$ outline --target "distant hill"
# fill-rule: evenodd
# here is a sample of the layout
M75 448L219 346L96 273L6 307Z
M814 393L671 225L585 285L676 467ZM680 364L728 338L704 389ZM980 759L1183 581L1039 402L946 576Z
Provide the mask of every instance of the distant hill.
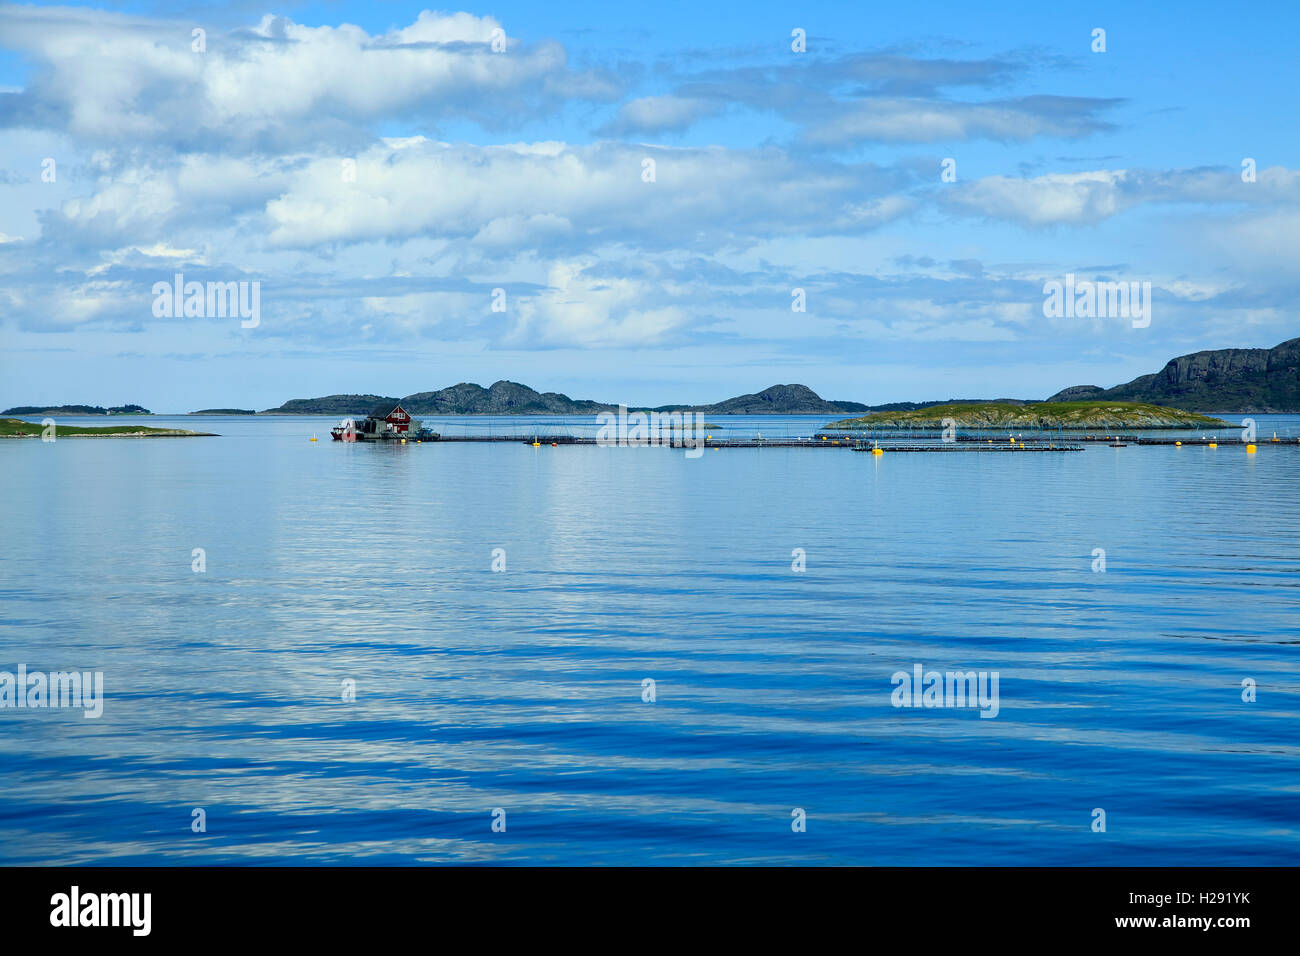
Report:
M1126 384L1108 388L1096 386L1072 386L1049 397L1048 402L1078 400L1134 401L1203 412L1212 411L1246 413L1300 413L1300 338L1294 338L1269 349L1229 349L1200 351L1171 359L1160 372L1141 376Z
M525 385L507 381L499 381L487 388L471 383L462 383L439 390L415 393L399 398L371 395L335 395L309 399L294 399L261 414L286 414L363 416L384 402L400 403L410 415L530 415L534 414L565 415L592 414L616 409L618 405L574 398L555 392L540 393ZM868 411L868 406L854 402L831 402L824 400L808 387L798 384L773 386L758 393L741 396L710 405L667 405L645 410L666 411L696 411L713 415L742 414L842 414Z
M224 408L222 409L207 409L190 412L189 415L256 415L255 410L248 409Z
M659 411L683 410L714 415L740 414L745 415L784 414L827 414L861 412L869 411L869 406L859 403L847 401L835 402L824 400L807 386L796 384L786 385L774 385L760 392L731 398L715 404L690 406L662 406L652 410Z
M82 405L58 405L56 406L18 406L4 410L0 414L21 416L42 415L91 415L136 414L148 415L153 414L147 409L138 405L128 405L109 407Z
M413 415L442 414L446 415L469 414L520 415L531 414L592 414L614 407L609 405L587 400L574 400L563 394L554 392L540 393L525 385L507 381L498 381L488 388L470 383L461 383L436 391L415 393L400 399L404 409Z
M946 405L988 404L992 403L1019 406L1035 404L1038 400L1023 399L999 398L997 399L953 399L919 402L899 402L870 406L869 411L876 412L913 411Z
M919 410L892 412L875 412L862 417L837 421L826 425L825 429L904 428L942 429L945 419L953 421L957 428L1094 429L1122 428L1137 429L1224 426L1227 422L1195 413L1147 404L1106 401L1075 401L1067 402L1016 404L994 402L939 405Z
M398 399L370 394L337 394L318 398L296 399L288 401L278 408L264 410L261 414L332 415L363 417L378 405L387 402L397 403Z

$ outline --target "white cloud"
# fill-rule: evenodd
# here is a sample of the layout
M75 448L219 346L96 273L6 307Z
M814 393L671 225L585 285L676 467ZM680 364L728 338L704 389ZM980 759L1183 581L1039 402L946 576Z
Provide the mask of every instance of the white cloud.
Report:
M1300 173L1283 167L1275 167L1260 171L1256 183L1243 183L1238 172L1210 169L1155 171L1121 169L1049 174L1030 178L991 176L958 185L941 193L943 202L952 210L1036 226L1070 223L1079 224L1099 222L1141 204L1159 202L1272 204L1300 202Z
M780 151L645 148L619 144L476 147L419 141L396 148L377 147L358 157L356 182L341 183L335 160L312 161L266 209L271 243L296 247L332 242L417 236L476 236L498 245L511 241L525 243L542 234L643 244L732 240L746 244L760 234L861 232L903 216L912 207L909 198L886 194L902 177L871 165L801 164ZM656 162L656 181L644 182L641 173L646 157Z
M804 132L793 149L569 143L552 139L496 145L439 142L441 122L472 121L519 138L569 98L608 99L619 89L601 70L574 69L560 44L511 42L503 55L490 49L497 19L465 13L422 13L411 23L373 34L353 25L305 26L267 15L248 30L208 34L205 54L190 51L190 25L73 8L2 7L0 36L34 68L24 89L0 94L0 122L21 146L3 165L24 171L3 225L27 241L0 234L0 301L6 322L44 330L108 324L183 337L207 334L195 326L153 323L148 294L152 282L181 270L264 281L267 319L259 335L315 343L359 336L381 341L418 337L502 348L657 349L708 339L761 348L779 340L783 355L841 354L843 335L859 344L963 342L967 352L1047 335L1062 352L1079 329L1043 325L1039 273L1057 261L1122 262L1130 275L1163 237L1195 246L1224 270L1164 280L1160 299L1186 316L1215 309L1273 324L1282 313L1265 302L1293 300L1300 172L1261 167L1256 183L1242 184L1238 169L1096 170L1016 178L1000 175L939 186L931 159L896 157L897 166L834 160L804 147L1074 136L1106 127L1097 117L1118 101L1049 96L960 103L939 94L948 85L990 86L1025 71L999 61L923 63L891 56L752 70L711 70L677 93L634 98L603 128L614 135L671 133L721 112L745 107L776 124L757 136ZM1121 250L1093 259L1093 230L1057 230L1062 243L1002 246L1008 231L943 220L927 237L926 207L1031 226L1087 226L1156 201L1226 205L1227 212L1183 232L1147 217ZM897 277L888 265L904 249L925 253L925 263ZM791 323L789 289L807 287L811 312ZM489 289L508 286L511 305L504 315L488 312ZM58 185L37 182L40 160L58 155ZM1251 288L1239 279L1255 270L1283 277ZM655 182L641 178L646 158L656 161ZM1021 275L987 263L1013 259ZM1013 170L1023 150L1000 157Z
M1077 137L1099 130L1103 125L1091 116L1097 105L1094 101L1056 97L992 103L966 103L927 98L873 97L854 104L836 104L833 108L809 115L806 137L809 142L826 145L865 141L912 143L955 141L982 138L1003 141L1023 141L1039 136ZM1039 100L1072 105L1071 109L1042 109Z
M7 43L39 65L29 86L8 106L9 123L32 126L59 124L74 136L100 143L163 141L187 147L245 148L347 140L382 120L396 117L465 118L491 126L535 112L568 96L611 97L617 90L607 77L576 75L568 68L564 48L551 40L531 45L508 44L506 53L493 52L491 38L503 26L492 17L422 13L413 25L373 36L353 25L311 27L268 14L252 30L207 35L205 52L193 51L190 25L73 8L2 7L0 29Z
M684 130L699 120L722 111L722 104L702 99L669 95L642 97L620 106L616 119L603 128L603 132L614 135L639 134L654 134Z
M475 235L473 241L475 245L488 247L515 248L530 244L536 244L572 234L574 228L568 219L551 213L536 213L529 215L517 215L498 217L487 222Z
M643 280L626 278L597 278L585 274L590 262L557 262L551 267L549 288L540 295L526 299L518 305L518 317L502 343L508 346L533 346L621 348L665 344L690 321L690 313L680 304L670 304L647 307L647 300L657 297L658 287Z
M952 205L962 210L1000 219L1017 221L1032 225L1042 225L1065 222L1095 222L1113 215L1137 198L1125 198L1120 188L1127 174L1124 170L1043 175L1029 180L1000 176L984 177L961 187L950 197Z

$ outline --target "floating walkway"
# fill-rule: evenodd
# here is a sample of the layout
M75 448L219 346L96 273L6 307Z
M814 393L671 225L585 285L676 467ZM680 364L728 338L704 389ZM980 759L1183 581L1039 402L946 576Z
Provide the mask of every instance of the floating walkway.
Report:
M1139 445L1194 446L1225 447L1236 446L1248 447L1247 445L1300 447L1300 439L1259 439L1250 443L1243 443L1238 435L1228 438L1201 437L1185 438L1138 438L1129 440Z
M897 439L882 445L858 440L797 438L764 439L760 438L709 439L689 448L726 449L793 448L871 452L876 450L894 452L1040 452L1085 450L1080 445L1048 444L1046 439L1022 442L984 443L926 443ZM442 435L436 439L412 440L408 443L520 443L534 447L570 445L598 446L603 443L594 438L574 435L494 436L472 435ZM668 441L655 441L646 443L651 447L687 448L679 437Z
M1064 452L1085 450L1083 445L1074 442L1104 442L1112 447L1141 446L1166 446L1239 447L1253 451L1259 446L1300 448L1300 438L1283 440L1264 439L1252 444L1242 443L1239 438L1188 437L1184 438L1161 437L1155 438L1124 436L1072 438L1065 443L1054 437L1029 435L1017 436L1015 440L960 437L948 442L897 436L870 440L819 434L812 438L709 438L695 447L719 449L795 448L807 449L933 453L992 452ZM576 435L542 434L521 437L517 435L444 435L434 438L402 440L401 444L440 443L495 443L522 444L535 447L568 445L598 446L604 443L593 437ZM687 448L680 438L646 441L649 447Z
M1086 450L1081 446L1034 443L1026 444L1022 443L1014 444L1008 443L1001 444L965 444L955 443L936 445L899 445L870 447L865 445L854 446L851 450L859 452L887 452L891 454L903 452L999 453L1064 452L1076 452Z
M1238 428L1216 430L1221 433L1174 430L1155 436L1148 433L1124 434L1064 429L1053 430L990 428L958 430L956 434L933 428L897 429L876 428L836 431L814 430L802 435L795 430L805 426L777 424L770 436L748 430L750 423L742 423L743 434L728 435L722 425L707 429L702 441L684 442L682 432L651 429L648 435L625 443L678 449L711 448L715 449L814 448L878 453L1049 452L1084 451L1087 445L1105 444L1119 450L1128 445L1145 446L1201 446L1210 448L1239 446L1251 454L1261 445L1300 448L1300 438L1293 434L1259 438L1252 446L1242 442ZM522 422L450 422L433 434L405 439L400 443L502 443L531 446L600 446L614 443L595 437L598 429L568 420L537 420Z
M1084 445L1073 442L1104 442L1112 447L1125 447L1130 444L1142 446L1167 446L1240 447L1253 450L1258 445L1300 448L1300 439L1264 440L1248 445L1235 438L1190 437L1186 438L1151 438L1128 436L1073 438L1066 443L1052 437L1026 435L1011 439L958 438L949 442L903 437L871 439L824 436L819 434L814 438L709 438L695 447L722 449L791 448L862 451L957 453L968 452L1065 452L1084 450ZM403 440L402 444L435 443L495 443L522 444L536 447L569 445L598 446L604 443L595 438L577 435L441 435L436 438ZM646 441L649 447L687 448L680 438Z
M1138 442L1138 437L1129 435L1073 434L1060 431L1041 431L1013 432L984 429L957 434L947 442L1009 445L1013 436L1016 443L1057 444L1130 442ZM846 432L818 432L816 437L852 442L861 441L897 441L901 440L930 441L940 441L942 433L938 430L903 430L899 429Z

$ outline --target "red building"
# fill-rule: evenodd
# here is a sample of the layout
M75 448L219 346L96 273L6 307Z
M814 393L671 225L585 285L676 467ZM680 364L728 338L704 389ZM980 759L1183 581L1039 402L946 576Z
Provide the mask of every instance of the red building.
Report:
M411 422L411 418L399 404L385 404L374 409L367 418L363 431L369 433L380 433L384 431L394 431L400 433L406 433L409 429Z

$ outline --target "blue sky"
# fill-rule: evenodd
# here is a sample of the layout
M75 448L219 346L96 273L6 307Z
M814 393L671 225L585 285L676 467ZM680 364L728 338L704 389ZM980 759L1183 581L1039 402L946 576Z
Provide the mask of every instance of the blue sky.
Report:
M140 403L165 412L224 405L265 408L291 398L342 392L410 393L465 381L511 379L545 390L633 404L715 400L778 383L803 382L827 397L875 403L955 397L1043 397L1070 384L1116 385L1197 348L1267 347L1300 334L1300 175L1297 158L1295 4L1126 4L656 4L498 3L430 11L418 4L0 6L0 405L41 402ZM1065 276L1152 284L1152 322L1044 317L1042 284ZM155 317L152 287L179 272L191 281L259 281L262 319L254 329L226 317ZM807 311L791 312L792 289L804 289ZM1106 30L1106 52L1092 51L1094 28ZM791 50L793 29L806 31L806 51ZM943 160L955 161L956 182L940 180ZM193 28L206 30L204 51L192 50ZM493 289L505 290L505 311L492 311ZM1244 158L1255 160L1255 181L1241 178Z

